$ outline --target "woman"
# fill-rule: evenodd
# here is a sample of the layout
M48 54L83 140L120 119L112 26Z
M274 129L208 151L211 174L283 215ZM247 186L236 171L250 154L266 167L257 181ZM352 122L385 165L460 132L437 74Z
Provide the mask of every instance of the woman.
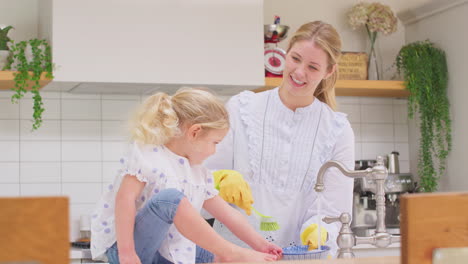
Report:
M207 160L206 165L211 169L230 169L239 171L250 185L255 203L255 209L266 215L273 216L281 227L278 231L262 232L267 239L282 247L301 244L301 236L307 235L303 230L315 230L320 218L327 216L337 217L343 212L352 212L352 201L353 180L343 175L336 169L329 169L324 178L325 182L320 217L318 210L317 194L313 189L319 168L328 160L339 160L351 170L354 165L354 134L345 114L334 111L336 107L334 88L337 78L337 63L341 53L341 40L336 30L331 25L318 21L303 24L292 37L287 50L286 62L281 85L274 89L260 93L245 91L231 98L227 106L230 115L231 127L229 133L218 146L216 154ZM329 232L327 245L331 246L333 255L336 250L336 239L339 229L339 223L327 224L322 221L321 225ZM227 238L236 241L225 227L216 222L215 228ZM251 215L248 219L254 227L258 229L260 220ZM317 235L315 231L307 243L317 244ZM227 177L226 180L236 183L240 179ZM244 201L238 201L238 204L247 209ZM235 188L234 183L228 188Z

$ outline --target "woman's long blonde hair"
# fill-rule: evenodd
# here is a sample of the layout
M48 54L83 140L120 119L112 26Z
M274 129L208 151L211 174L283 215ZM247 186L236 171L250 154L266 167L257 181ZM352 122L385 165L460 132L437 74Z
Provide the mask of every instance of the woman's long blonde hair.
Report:
M165 143L170 139L181 134L181 127L196 124L201 125L202 129L224 129L229 127L229 122L228 113L224 106L223 102L204 88L181 88L172 96L160 92L148 97L138 109L131 123L131 131L132 140L139 143L160 145Z
M292 47L296 42L306 40L313 40L328 56L329 70L336 64L341 56L341 39L338 33L332 25L319 21L313 21L315 22L310 22L303 25L297 30L290 40L287 51L289 52ZM337 67L334 73L326 79L322 80L315 91L314 96L331 107L334 111L336 108L335 89L335 85L338 78L338 69Z

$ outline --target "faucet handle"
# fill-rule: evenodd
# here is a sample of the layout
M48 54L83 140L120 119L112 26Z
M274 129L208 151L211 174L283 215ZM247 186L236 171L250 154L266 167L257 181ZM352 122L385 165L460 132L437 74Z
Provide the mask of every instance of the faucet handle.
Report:
M343 213L338 217L325 217L322 219L325 223L329 224L335 222L340 222L343 224L349 224L351 221L351 215L348 213Z

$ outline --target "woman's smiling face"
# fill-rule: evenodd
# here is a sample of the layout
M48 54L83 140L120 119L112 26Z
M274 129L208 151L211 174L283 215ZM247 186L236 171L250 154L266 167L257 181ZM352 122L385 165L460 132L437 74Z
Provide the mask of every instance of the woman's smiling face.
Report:
M303 40L295 43L286 55L286 64L283 73L283 87L291 94L295 96L313 96L314 93L319 83L324 79L329 77L335 71L335 66L330 66L327 54L318 46L317 46L313 40Z

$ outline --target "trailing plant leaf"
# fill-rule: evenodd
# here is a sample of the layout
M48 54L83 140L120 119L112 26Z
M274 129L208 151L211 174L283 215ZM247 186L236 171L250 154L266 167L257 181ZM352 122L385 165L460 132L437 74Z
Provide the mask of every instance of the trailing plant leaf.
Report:
M50 46L46 40L32 39L28 41L23 41L16 43L12 41L12 44L10 48L12 55L7 64L6 69L12 69L12 65L16 71L14 79L15 85L13 89L16 93L12 95L11 101L16 104L27 92L28 82L32 81L31 93L33 94L33 122L33 130L38 129L42 123L42 114L44 110L42 98L39 92L41 75L45 72L47 78L53 79L52 71L53 67ZM29 44L32 54L32 59L29 61L26 55Z
M421 179L421 187L427 192L437 191L438 181L445 171L446 158L451 150L452 143L451 136L451 122L449 110L449 101L447 95L448 72L445 53L429 41L421 41L407 44L400 50L396 60L397 69L399 73L403 73L406 87L411 92L408 101L408 117L413 119L415 114L419 114L420 124L420 133L421 137L420 141L418 167L418 173Z

